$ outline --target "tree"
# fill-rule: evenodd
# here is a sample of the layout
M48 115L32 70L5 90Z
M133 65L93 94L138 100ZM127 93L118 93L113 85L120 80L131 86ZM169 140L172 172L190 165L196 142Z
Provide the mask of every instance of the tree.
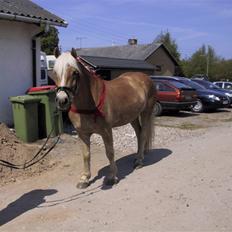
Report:
M178 46L175 40L173 39L172 38L170 32L167 31L166 33L161 32L156 38L154 41L154 42L159 43L163 43L167 49L168 49L172 56L176 59L179 64L180 60L180 57L181 55L179 51L178 50Z
M213 75L213 79L216 80L232 81L232 60L228 60L222 59L220 61L216 63L213 67L214 72Z
M56 47L58 47L59 41L59 39L58 34L59 34L58 30L54 27L50 27L49 31L42 36L41 39L41 50L47 54L47 55L51 55Z
M202 45L190 58L182 61L182 66L185 77L186 76L190 77L196 74L203 74L208 76L211 80L215 79L215 71L217 70L217 66L221 59L217 56L215 51L212 46L208 46L207 49L205 45Z

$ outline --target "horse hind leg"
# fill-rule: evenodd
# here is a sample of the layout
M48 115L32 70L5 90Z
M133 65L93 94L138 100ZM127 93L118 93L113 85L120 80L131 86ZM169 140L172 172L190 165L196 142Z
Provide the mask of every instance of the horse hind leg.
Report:
M138 150L137 151L136 157L134 161L134 168L139 168L143 166L143 154L141 154L141 130L142 130L139 118L140 117L136 118L133 122L132 120L131 124L135 131L137 139Z
M138 120L137 125L137 129L133 126L136 132L136 130L137 130L136 134L138 138L138 151L134 164L134 168L136 168L137 169L142 167L143 166L144 154L146 150L147 152L150 148L151 149L152 144L153 132L153 119L154 117L152 113L154 105L154 100L152 99L151 98L146 109L140 115L140 120ZM140 126L140 130L138 130L138 122Z

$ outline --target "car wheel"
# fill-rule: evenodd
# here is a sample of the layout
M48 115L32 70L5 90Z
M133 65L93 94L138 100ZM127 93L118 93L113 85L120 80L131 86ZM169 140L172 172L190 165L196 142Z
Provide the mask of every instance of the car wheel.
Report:
M155 116L160 116L161 115L163 110L161 104L158 102L156 102L154 107L154 111L153 111Z
M201 100L199 99L198 99L196 104L192 109L193 112L195 112L199 113L204 111L204 107Z

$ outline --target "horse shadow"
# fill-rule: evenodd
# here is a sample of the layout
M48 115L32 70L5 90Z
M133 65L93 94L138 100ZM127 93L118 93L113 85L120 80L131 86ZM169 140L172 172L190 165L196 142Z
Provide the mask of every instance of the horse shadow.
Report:
M45 197L57 193L57 190L53 189L47 189L45 190L41 189L37 189L29 192L23 195L13 202L12 202L5 208L1 210L0 211L0 226L2 226L7 223L13 220L24 213L37 207L41 204L46 202Z
M118 167L118 172L117 176L119 181L120 181L125 178L129 175L134 171L133 162L134 164L135 156L137 154L131 154L121 158L116 161L117 169ZM143 167L149 166L154 164L160 161L168 156L172 154L172 151L168 149L153 149L151 150L145 154ZM90 181L90 185L103 177L105 177L109 172L109 164L98 171L98 174ZM103 181L103 185L101 187L102 190L107 190L113 187L109 185L106 185Z

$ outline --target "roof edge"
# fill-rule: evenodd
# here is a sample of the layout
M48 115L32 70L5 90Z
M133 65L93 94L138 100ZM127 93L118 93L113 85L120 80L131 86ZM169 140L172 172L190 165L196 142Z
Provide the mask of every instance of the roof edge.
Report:
M79 56L83 61L95 68L96 68L98 67L87 60L87 59L82 56Z
M79 55L82 59L82 57L85 57L89 58L87 57L92 58L97 58L102 59L100 58L105 59L119 60L123 60L128 61L129 60L138 61L142 62L140 61L144 61L146 60L136 59L123 58L109 57L105 56L101 56L87 55Z
M172 55L168 48L162 43L161 45L164 47L170 56L176 63L178 65L180 65L176 58Z
M143 60L126 59L116 58L102 57L94 56L90 56L80 55L79 57L85 62L90 65L94 68L96 69L100 68L102 69L106 68L111 69L123 69L128 70L126 69L137 70L154 70L154 69L153 65L150 64ZM141 68L128 66L129 67L121 67L119 64L119 66L101 65L96 65L87 58L94 58L107 59L116 60L131 61L135 61L144 62L151 66L149 67L145 67Z
M153 46L151 45L155 44L158 46L156 48L151 51L148 55L144 57L144 61L145 60L151 56L154 52L155 51L159 48L161 48L159 47L163 44L161 43L153 43L155 42L148 44L146 45Z
M175 57L173 56L169 50L164 44L165 43L156 43L159 44L157 48L146 57L145 60L149 58L149 55L150 57L153 53L153 52L157 50L161 47L163 47L167 53L176 64L177 65L179 66L179 64Z
M67 27L68 25L68 24L65 20L62 24L62 22L58 22L49 20L34 18L22 16L13 14L1 13L0 14L0 18L8 20L17 21L19 21L29 23L39 23L39 24L43 23L52 25L56 26Z

